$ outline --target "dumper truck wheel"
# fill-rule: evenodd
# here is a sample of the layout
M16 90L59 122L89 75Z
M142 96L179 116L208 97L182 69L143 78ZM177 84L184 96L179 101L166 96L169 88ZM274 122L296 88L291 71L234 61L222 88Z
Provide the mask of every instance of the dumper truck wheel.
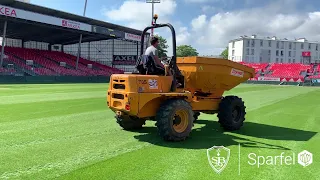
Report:
M240 129L243 125L243 123L245 119L245 114L246 114L245 110L246 108L242 99L236 96L227 96L222 99L222 100L219 105L219 109L218 116L220 125L226 130L231 131Z
M184 100L180 99L170 99L162 104L159 109L156 115L156 127L157 125L159 135L165 140L168 141L182 141L186 139L189 135L192 130L193 124L194 114L192 108L190 104Z
M125 130L132 130L141 129L144 124L145 124L145 120L143 119L138 118L133 116L116 116L117 123Z

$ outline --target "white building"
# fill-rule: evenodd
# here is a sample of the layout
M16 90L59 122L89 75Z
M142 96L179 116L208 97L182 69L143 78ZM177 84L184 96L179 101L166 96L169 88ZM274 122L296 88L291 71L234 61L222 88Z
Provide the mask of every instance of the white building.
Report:
M320 42L310 42L304 38L294 40L282 39L278 39L275 37L260 38L255 35L250 36L252 37L244 36L239 37L241 38L235 39L230 41L228 47L228 59L238 62L263 63L312 63L319 62L319 58L320 52L319 53L320 46Z

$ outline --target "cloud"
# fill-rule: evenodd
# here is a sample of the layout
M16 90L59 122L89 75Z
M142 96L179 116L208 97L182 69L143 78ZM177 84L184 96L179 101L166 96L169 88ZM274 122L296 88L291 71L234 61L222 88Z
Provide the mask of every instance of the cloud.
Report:
M213 3L226 1L228 0L185 0L185 2L190 3L208 3L206 2L210 3Z
M211 0L185 0L185 2L192 3L201 3L213 1Z
M122 24L129 27L142 30L143 29L151 24L151 4L148 4L143 1L131 0L127 0L120 6L116 8L107 9L103 7L103 14L107 19L107 20L118 24ZM182 44L187 42L190 36L189 32L187 31L187 27L184 27L180 21L172 21L171 17L175 12L177 5L176 0L162 0L160 4L155 4L155 12L159 17L157 23L164 23L171 22L176 30L176 35L177 45ZM171 55L172 53L172 40L171 33L169 28L162 28L154 30L154 34L156 35L158 34L167 39L167 43L169 46L168 50L168 54Z
M204 14L198 16L193 19L190 24L193 38L189 41L194 43L192 45L200 51L209 55L212 54L219 54L221 50L227 46L230 39L231 40L237 38L242 35L250 35L255 34L261 37L274 36L291 39L302 37L306 37L309 41L320 40L320 36L318 30L320 27L319 20L320 22L320 12L303 12L295 11L295 4L288 4L293 2L292 1L286 0L281 0L263 7L248 9L244 9L236 11L224 12L218 13L210 17ZM283 6L288 8L283 9Z
M303 10L304 7L297 7L297 4L303 0L286 0L266 1L265 5L257 5L253 8L233 9L226 11L218 10L221 6L214 9L213 6L204 6L199 5L200 9L199 14L192 19L187 19L179 18L183 22L173 22L172 19L177 6L176 0L164 0L159 4L155 4L155 12L159 14L159 22L170 22L174 25L176 32L177 45L188 44L196 48L201 55L218 55L227 46L229 41L243 35L250 35L255 34L261 37L274 36L291 39L302 37L306 37L309 41L320 40L320 34L318 33L320 17L320 12ZM150 24L151 18L151 5L144 2L146 1L128 0L123 3L120 7L108 9L104 9L104 14L106 18L112 22L123 24L133 28L141 29ZM166 29L162 30L157 30L157 33L166 38L169 46L171 46L172 41L170 32ZM204 2L205 0L185 0L185 2ZM209 2L223 2L219 0L206 0ZM246 0L247 5L254 1ZM169 47L168 52L172 52ZM187 21L189 24L183 23ZM227 1L232 3L232 0ZM213 13L213 10L217 10Z
M178 32L176 36L176 40L177 46L185 44L188 44L190 39L189 40L190 36L190 32L189 34L187 27L180 27L178 30Z
M151 24L151 4L149 4L144 1L130 0L126 0L120 7L116 8L108 9L104 8L103 10L103 14L108 20L123 23L132 28L141 29ZM160 4L155 4L155 11L154 13L159 15L159 23L168 21L169 17L174 13L177 5L175 1L173 0L162 0Z
M196 31L201 30L205 27L206 23L206 15L202 14L204 15L201 15L191 21L192 30Z
M205 5L201 7L201 11L204 13L212 13L223 12L224 11L223 8L215 6Z
M176 31L176 46L187 44L190 44L191 35L187 27L178 25L175 27ZM171 56L172 54L172 39L171 32L165 35L161 34L161 36L165 37L167 40L167 45L169 46L167 50L167 55Z

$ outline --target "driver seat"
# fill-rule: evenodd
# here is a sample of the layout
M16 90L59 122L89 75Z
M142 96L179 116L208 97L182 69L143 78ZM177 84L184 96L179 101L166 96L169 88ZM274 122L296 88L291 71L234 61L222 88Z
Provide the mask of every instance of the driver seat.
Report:
M139 57L138 60L136 64L136 70L139 72L134 72L133 74L151 75L165 75L165 70L157 66L156 65L155 61L153 57L148 55L143 55Z

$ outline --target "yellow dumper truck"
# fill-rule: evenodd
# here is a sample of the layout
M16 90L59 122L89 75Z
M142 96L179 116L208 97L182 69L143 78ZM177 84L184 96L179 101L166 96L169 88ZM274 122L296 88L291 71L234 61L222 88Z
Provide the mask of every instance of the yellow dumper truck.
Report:
M200 114L200 113L213 114L217 113L220 125L226 130L232 131L241 128L245 119L246 108L242 99L236 96L223 96L224 92L233 88L250 78L254 77L255 72L254 69L229 60L224 59L201 57L176 57L176 37L174 27L170 24L156 24L145 28L141 36L141 54L140 61L143 54L144 38L147 31L152 28L169 27L172 33L172 39L173 56L169 58L165 62L166 71L164 75L151 75L143 73L123 74L113 74L110 78L107 100L108 107L115 112L116 121L125 130L137 129L142 128L146 120L152 120L156 121L156 125L160 136L165 140L170 141L181 141L186 139L192 130L193 124ZM176 87L179 82L182 86Z

